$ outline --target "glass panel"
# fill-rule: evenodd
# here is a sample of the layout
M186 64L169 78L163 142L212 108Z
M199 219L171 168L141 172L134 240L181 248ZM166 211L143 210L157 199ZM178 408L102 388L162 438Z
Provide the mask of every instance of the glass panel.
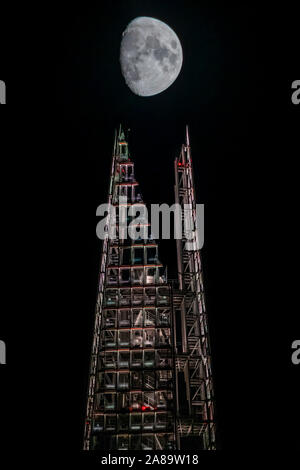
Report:
M141 265L144 264L144 248L142 247L137 247L139 248L134 248L134 255L133 264Z
M153 350L151 351L144 351L144 366L147 367L154 367L155 361L155 351Z
M120 306L125 306L130 305L131 299L131 293L130 289L120 289Z
M121 390L128 389L129 387L129 373L127 372L119 372L118 377L118 389Z
M128 412L128 411L130 404L130 396L128 392L122 393L123 392L118 392L117 396L118 398L118 410L122 412Z
M122 347L129 346L130 338L130 330L121 330L118 332L119 336L119 346Z
M166 328L164 329L162 328L157 330L157 343L159 347L162 346L166 346L170 345L170 330Z
M134 268L136 269L132 269L132 282L133 284L137 284L142 285L143 283L143 278L144 268Z
M120 450L128 450L128 435L120 436L121 435L117 436L117 449Z
M129 366L129 361L130 355L129 351L119 351L118 358L118 367L121 368L128 368Z
M134 327L143 326L143 310L141 309L134 309L132 312L132 326Z
M131 346L134 348L138 347L142 347L143 341L143 330L141 329L134 329L132 330L131 331Z
M151 308L153 309L145 309L144 318L144 325L147 326L155 326L156 315L156 311L155 308Z
M170 311L167 309L163 308L159 308L158 310L157 308L157 317L158 325L161 326L169 326L170 324Z
M135 372L131 372L131 386L133 389L137 389L141 390L142 389L143 381L143 376L142 372L134 371Z
M130 327L130 310L123 310L123 309L119 311L119 327Z
M157 260L157 247L147 247L147 260L146 264L155 264Z
M154 448L154 437L153 435L149 435L146 434L142 435L142 450L153 450Z
M106 421L105 430L108 431L114 431L116 430L116 426L117 420L116 415L106 415Z
M146 270L146 284L155 284L157 281L157 269L155 268L151 268L147 267Z
M108 394L104 394L104 409L107 410L111 410L115 409L115 401L116 395L114 394L106 393Z
M158 290L158 296L157 301L158 305L168 305L169 303L169 289L165 287L159 287Z
M106 306L110 307L111 306L117 306L117 289L106 289L105 294L105 300Z
M115 389L116 383L116 376L115 372L106 372L104 375L104 388L107 389Z
M156 299L156 292L155 288L145 288L145 305L155 305Z
M116 326L116 310L105 310L104 313L104 319L103 317L104 324L104 328L115 328Z
M160 392L156 392L156 405L158 409L167 409L172 402L172 392L166 391L158 391Z
M167 414L165 413L156 413L155 426L156 429L159 430L166 429L167 425Z
M161 368L165 368L172 367L172 358L171 353L169 349L164 349L162 350L157 350L156 353L156 363L157 367Z
M140 367L142 366L143 358L143 351L132 351L131 354L131 367Z
M130 395L130 404L129 411L133 411L140 410L142 405L142 393L140 392L131 392Z
M116 351L112 351L110 352L105 352L104 359L104 367L107 368L116 368L117 358L117 353Z
M132 304L135 305L142 305L143 303L143 289L133 289L133 293Z
M93 426L93 431L95 432L99 432L103 430L104 428L104 415L100 415L95 418Z
M142 411L150 410L154 410L155 408L155 393L153 392L145 392L144 394L144 398L143 402Z
M154 372L146 371L144 373L144 388L146 389L153 390L155 387L155 374Z
M108 269L107 278L107 284L111 285L112 284L118 284L118 269L111 268L113 269Z
M154 347L155 345L155 330L153 329L146 329L148 330L144 330L144 347Z
M142 423L142 414L140 413L132 413L130 416L130 430L136 431L141 429Z
M146 430L153 430L154 428L155 417L154 413L144 413L143 416L143 429Z
M107 347L116 347L116 331L106 330L104 330L104 346Z

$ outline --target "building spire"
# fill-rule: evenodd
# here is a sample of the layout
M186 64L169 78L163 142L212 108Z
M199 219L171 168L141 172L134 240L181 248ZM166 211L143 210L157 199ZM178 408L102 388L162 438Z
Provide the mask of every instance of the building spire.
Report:
M188 147L190 146L189 133L189 129L187 124L186 127L186 146Z

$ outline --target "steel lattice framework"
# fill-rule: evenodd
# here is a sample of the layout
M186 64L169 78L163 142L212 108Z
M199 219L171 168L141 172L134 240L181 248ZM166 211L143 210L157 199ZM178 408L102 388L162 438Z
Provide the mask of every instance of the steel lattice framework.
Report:
M158 245L151 235L148 222L139 222L140 232L139 238L134 240L124 235L124 218L127 226L132 217L130 210L133 206L144 205L124 134L121 127L115 137L108 200L108 214L106 220L106 235L103 242L90 369L84 442L84 449L121 450L171 450L184 448L188 439L200 449L215 450L215 431L212 378L207 319L205 308L200 251L196 243L197 226L195 193L188 130L186 144L182 146L180 157L175 159L175 200L185 211L182 218L183 238L177 241L178 281L168 281L165 270L158 258ZM195 236L193 241L185 231L184 216L190 219L189 229Z

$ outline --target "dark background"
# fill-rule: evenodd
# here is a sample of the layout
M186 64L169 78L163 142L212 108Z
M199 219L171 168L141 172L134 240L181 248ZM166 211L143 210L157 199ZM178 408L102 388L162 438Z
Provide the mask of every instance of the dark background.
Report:
M106 201L114 131L120 124L130 129L129 144L145 203L173 203L173 161L184 139L185 125L189 124L198 202L205 204L205 242L203 252L206 296L209 315L219 430L219 447L225 451L269 449L295 450L299 439L299 369L291 364L291 342L300 336L296 326L297 311L297 280L292 269L297 264L297 165L299 126L299 109L291 104L291 82L299 77L296 49L296 15L286 6L265 10L251 3L234 7L188 2L108 2L97 6L46 7L38 12L37 30L47 29L47 35L20 34L18 41L12 28L5 35L12 50L2 62L1 79L6 80L9 106L2 110L2 147L5 151L3 212L7 209L8 224L17 218L18 231L5 231L14 247L8 253L10 273L5 276L11 289L7 316L3 312L0 339L6 339L10 349L2 389L5 395L3 410L8 411L6 439L10 444L17 427L22 442L26 441L26 428L33 426L35 438L42 437L45 448L60 449L76 460L82 439L89 362L101 245L95 234L97 206ZM151 16L166 22L178 34L183 50L183 68L174 84L162 94L145 98L134 95L127 87L120 71L119 50L121 35L129 21L138 16ZM175 247L162 242L159 257L169 268L170 278L176 275ZM29 288L24 288L23 280L29 281Z

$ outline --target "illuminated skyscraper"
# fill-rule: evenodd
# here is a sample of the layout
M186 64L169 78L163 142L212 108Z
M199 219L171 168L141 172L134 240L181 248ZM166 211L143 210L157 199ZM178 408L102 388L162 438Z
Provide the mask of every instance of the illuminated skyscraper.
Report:
M91 361L84 443L84 449L114 450L169 450L189 448L215 450L215 429L212 380L207 322L205 307L200 251L196 243L187 240L182 217L183 237L177 241L178 280L168 281L165 267L160 263L157 243L151 236L151 228L147 221L139 221L139 237L134 239L123 228L138 216L131 211L135 207L144 205L124 134L121 127L115 139L112 161L108 202L110 208L105 222L106 232L103 244ZM175 198L180 207L188 209L192 230L196 235L196 205L188 131L187 140L175 162ZM114 237L109 236L115 228Z

